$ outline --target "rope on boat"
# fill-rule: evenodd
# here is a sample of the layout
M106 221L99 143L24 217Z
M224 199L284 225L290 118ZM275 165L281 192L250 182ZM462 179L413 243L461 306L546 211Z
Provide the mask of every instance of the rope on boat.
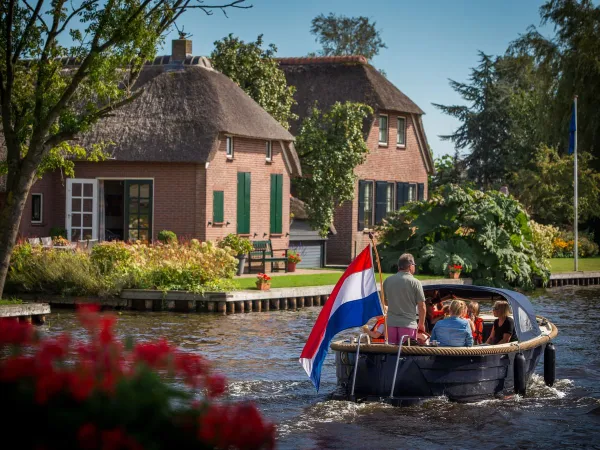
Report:
M550 341L558 335L558 330L554 324L547 322L551 329L549 334L539 336L530 340L518 343L510 343L498 345L466 347L440 347L414 346L402 345L402 355L422 355L465 356L480 356L484 355L513 353L537 347ZM398 345L384 344L369 344L361 343L361 353L397 354L398 350ZM331 344L331 349L336 351L349 352L356 352L357 343L352 343L341 341L336 341Z

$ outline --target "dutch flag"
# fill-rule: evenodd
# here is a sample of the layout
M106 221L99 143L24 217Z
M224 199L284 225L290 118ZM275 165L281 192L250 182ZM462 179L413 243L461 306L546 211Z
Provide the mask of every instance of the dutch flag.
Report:
M328 351L331 340L338 333L346 329L364 325L370 318L383 315L375 278L370 244L358 256L349 266L336 285L319 315L300 356L299 360L318 391L319 390L322 365Z

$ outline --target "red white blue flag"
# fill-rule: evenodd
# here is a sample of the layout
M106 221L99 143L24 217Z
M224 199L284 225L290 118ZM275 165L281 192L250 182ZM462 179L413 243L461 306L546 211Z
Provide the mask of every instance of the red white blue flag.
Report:
M368 322L372 317L383 315L381 304L377 290L372 260L371 247L367 246L349 266L336 285L319 315L300 356L299 360L318 391L320 384L321 369L329 348L330 342L337 333L349 328L361 326Z

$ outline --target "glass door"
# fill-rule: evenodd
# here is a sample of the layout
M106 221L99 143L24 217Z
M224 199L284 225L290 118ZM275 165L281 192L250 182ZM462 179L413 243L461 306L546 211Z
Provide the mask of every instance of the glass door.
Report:
M66 211L67 213L66 221L67 237L70 241L76 241L86 239L97 239L97 193L98 187L97 180L93 179L67 179Z
M126 240L132 240L151 241L152 237L152 212L153 180L125 180L125 192L126 196L125 203L126 209L125 214Z

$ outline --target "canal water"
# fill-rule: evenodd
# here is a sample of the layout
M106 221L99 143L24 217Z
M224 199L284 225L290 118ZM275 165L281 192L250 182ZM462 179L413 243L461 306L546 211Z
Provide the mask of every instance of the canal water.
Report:
M218 370L226 374L230 382L230 394L234 399L254 400L266 416L278 424L278 448L288 449L459 448L471 449L534 448L600 448L600 287L566 287L533 293L531 299L537 313L549 318L560 330L555 342L557 350L557 382L553 388L545 387L542 376L542 362L525 398L516 397L509 400L490 400L472 404L456 404L439 397L415 407L395 408L380 404L362 404L326 400L335 387L335 368L333 354L329 354L324 365L320 393L316 392L298 362L298 357L321 308L221 316L192 314L123 312L119 315L118 332L124 337L129 335L138 340L149 340L163 336L184 349L198 352L211 359ZM80 333L73 311L59 311L51 315L44 330L51 334L66 331Z

